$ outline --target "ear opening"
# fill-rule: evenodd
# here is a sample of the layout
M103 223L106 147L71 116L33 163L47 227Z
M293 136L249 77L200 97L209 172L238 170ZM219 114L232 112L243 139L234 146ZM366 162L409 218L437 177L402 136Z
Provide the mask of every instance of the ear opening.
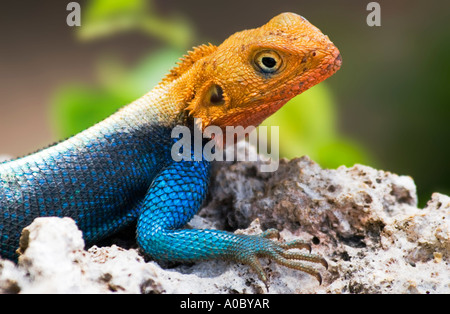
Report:
M225 91L223 87L218 83L212 81L207 83L195 93L195 97L190 101L185 109L190 117L201 118L203 128L210 125L215 118L223 116L227 110L226 106L229 104L227 96Z
M212 106L220 106L225 104L225 97L223 89L220 85L216 84L212 84L208 89L205 95L205 99L204 100L205 104L208 104Z

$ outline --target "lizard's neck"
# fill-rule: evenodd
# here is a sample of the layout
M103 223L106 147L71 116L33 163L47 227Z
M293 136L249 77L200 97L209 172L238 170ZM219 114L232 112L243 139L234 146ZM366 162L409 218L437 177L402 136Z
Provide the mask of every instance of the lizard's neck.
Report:
M124 107L111 117L112 120L119 118L132 125L156 125L160 126L173 127L177 125L185 125L187 120L187 112L185 111L187 100L189 97L186 79L181 79L168 83L159 85L143 96L127 106Z

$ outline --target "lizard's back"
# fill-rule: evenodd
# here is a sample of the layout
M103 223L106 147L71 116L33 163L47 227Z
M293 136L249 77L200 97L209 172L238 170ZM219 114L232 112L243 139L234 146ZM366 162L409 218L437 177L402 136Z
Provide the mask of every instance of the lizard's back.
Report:
M138 123L133 123L133 118L127 121L122 118L123 113L118 113L81 133L62 142L33 154L12 161L0 163L0 256L14 259L21 231L37 217L54 216L73 218L83 232L84 239L88 244L98 240L127 225L137 218L137 203L145 194L154 176L164 166L163 161L168 159L162 157L167 151L167 131L156 123L144 127Z

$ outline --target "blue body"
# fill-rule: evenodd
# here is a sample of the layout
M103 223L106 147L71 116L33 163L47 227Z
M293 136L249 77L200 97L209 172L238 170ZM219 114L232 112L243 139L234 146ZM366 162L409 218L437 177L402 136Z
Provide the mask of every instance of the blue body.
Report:
M171 138L171 130L178 123L193 127L193 122L187 118L171 119L148 106L143 102L139 102L65 141L28 156L0 164L0 257L16 260L21 231L37 217L54 216L73 218L82 232L88 246L137 220L137 241L143 252L156 260L175 261L192 261L219 258L250 264L265 282L266 277L257 259L262 256L270 257L286 266L314 273L301 265L288 262L283 256L313 260L318 258L302 255L286 255L285 250L303 245L303 242L293 241L289 244L279 244L267 239L274 232L266 232L260 236L240 235L218 230L183 229L184 225L196 214L206 196L209 179L210 165L208 161L174 161L171 157L171 149L176 140ZM154 110L155 118L149 118L148 113Z
M148 128L140 130L125 126L104 124L100 132L84 132L68 140L29 156L0 164L0 256L14 259L21 230L37 217L47 216L72 217L83 232L86 242L90 244L109 235L137 219L142 200L146 194L154 178L170 160L170 132L161 128Z
M217 230L187 230L181 229L199 209L206 195L209 178L209 163L205 161L173 161L170 154L174 141L171 137L171 128L162 126L157 123L132 123L118 119L109 119L65 141L26 157L0 164L0 256L15 260L21 231L37 217L54 216L73 218L82 231L86 243L90 245L137 220L137 241L144 252L158 260L181 261L229 257L230 249L241 236Z

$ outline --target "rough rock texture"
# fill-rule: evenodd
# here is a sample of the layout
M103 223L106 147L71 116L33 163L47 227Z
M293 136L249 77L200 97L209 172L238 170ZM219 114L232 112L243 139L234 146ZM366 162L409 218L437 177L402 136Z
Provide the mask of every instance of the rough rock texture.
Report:
M268 228L279 228L283 241L299 237L313 243L313 253L324 255L330 265L327 271L320 265L311 265L319 269L324 279L321 286L313 277L298 271L291 270L266 260L261 260L270 278L269 293L450 293L450 197L435 193L424 209L417 208L416 186L411 178L358 165L351 168L341 167L336 170L324 170L306 157L290 160L281 160L278 172L264 174L258 170L259 163L243 162L225 163L215 168L210 195L201 212L190 223L191 227L227 229L250 234L258 233ZM263 293L267 292L266 287L247 266L221 261L200 262L188 265L161 265L145 259L135 247L133 234L124 236L114 242L126 248L115 245L92 247L85 251L80 232L70 218L39 218L24 231L21 256L17 266L10 261L0 260L0 291L6 293L79 293Z

